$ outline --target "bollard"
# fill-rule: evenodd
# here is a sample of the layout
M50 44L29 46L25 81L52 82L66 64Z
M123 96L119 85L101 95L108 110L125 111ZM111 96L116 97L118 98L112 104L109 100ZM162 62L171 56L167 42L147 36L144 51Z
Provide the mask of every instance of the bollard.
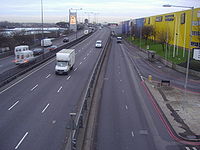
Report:
M152 82L150 81L152 81L152 76L150 75L148 75L148 81Z

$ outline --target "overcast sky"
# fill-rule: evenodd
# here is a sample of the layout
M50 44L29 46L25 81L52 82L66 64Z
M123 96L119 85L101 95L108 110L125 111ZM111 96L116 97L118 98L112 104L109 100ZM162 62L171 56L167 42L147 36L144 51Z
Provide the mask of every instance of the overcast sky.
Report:
M96 1L94 0L43 0L44 10L44 22L51 23L62 21L68 21L68 13L70 8L82 8L82 10L78 11L78 20L81 21L89 16L91 21L106 22L119 22L125 20L155 15L183 10L183 8L165 8L161 5L168 4L178 5L185 6L193 6L196 8L200 8L200 0L109 0L111 1L103 0ZM41 22L41 0L1 0L0 17L0 21L21 22Z

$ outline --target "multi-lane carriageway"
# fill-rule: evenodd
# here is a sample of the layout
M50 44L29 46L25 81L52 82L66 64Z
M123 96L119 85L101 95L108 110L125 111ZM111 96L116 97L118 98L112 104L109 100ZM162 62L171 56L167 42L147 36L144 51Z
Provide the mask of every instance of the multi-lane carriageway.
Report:
M93 69L102 48L95 48L95 42L98 40L102 40L104 45L110 33L108 28L104 28L104 29L97 31L85 40L73 47L76 53L76 60L74 68L67 76L61 75L55 75L54 66L55 68L55 58L54 58L34 69L0 90L0 115L1 113L0 122L0 150L10 150L14 149L27 150L58 150L64 148L65 143L66 129L69 119L69 113L75 110Z
M105 75L104 76L104 84L99 109L95 141L93 147L97 150L200 150L200 143L195 143L182 141L182 142L175 140L169 128L166 128L164 120L160 117L162 113L156 106L144 83L143 79L148 77L149 73L153 76L155 80L167 79L172 80L172 86L183 87L184 83L184 75L164 67L162 64L155 63L153 64L148 62L145 54L133 47L125 43L117 44L116 39L113 39ZM188 85L188 89L200 92L199 79L193 77L189 79Z
M16 56L13 55L3 58L0 59L0 74L13 68L17 67L15 63L14 62L15 57ZM67 43L63 43L63 41L64 37L60 37L56 39L55 38L52 42L54 46L55 45L59 47ZM76 35L75 33L69 36L68 37L70 42L76 39ZM77 38L78 38L84 35L83 30L81 30L77 32ZM44 50L44 54L45 53L49 52L49 50L45 48ZM38 48L41 48L39 45Z
M22 76L8 85L0 89L0 150L10 150L14 149L27 150L60 150L64 149L66 133L66 127L69 123L69 113L74 112L87 84L89 78L99 55L102 49L95 48L95 44L96 40L102 40L104 45L106 40L109 36L109 29L105 28L96 32L88 38L72 48L76 49L76 62L73 71L66 76L58 76L54 74L55 58L52 59ZM94 144L97 150L108 150L112 149L121 150L131 150L135 149L148 150L199 150L198 146L187 145L177 142L169 135L167 130L158 116L158 112L154 108L147 93L144 89L141 76L146 77L150 73L159 80L159 72L152 66L146 62L142 53L124 44L117 44L113 38L111 51L109 57L105 76L97 127L97 138ZM182 79L183 75L171 71L170 74L162 74L167 78L174 78L173 84L180 87L184 81ZM194 88L199 91L197 84L200 82L189 82L188 86L191 90ZM182 77L175 81L177 76Z

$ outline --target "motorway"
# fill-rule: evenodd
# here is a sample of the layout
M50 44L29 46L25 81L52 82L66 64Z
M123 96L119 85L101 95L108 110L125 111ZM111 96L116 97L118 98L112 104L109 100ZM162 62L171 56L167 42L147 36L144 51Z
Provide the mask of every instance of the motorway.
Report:
M117 44L115 39L113 39L112 46L104 78L104 82L99 110L94 146L96 150L134 150L132 149L141 150L199 150L200 147L196 146L182 144L174 140L169 133L169 129L166 128L159 116L159 112L155 108L148 93L145 88L143 78L150 73L151 73L153 77L158 73L151 70L156 66L147 65L148 63L144 57L145 55L140 52L135 48L123 43L121 44ZM195 80L195 78L191 78L187 86L195 90L199 90L200 87L195 84L199 84L199 80ZM160 70L165 76L169 76L174 79L173 84L183 83L175 81L179 73L169 74L173 71L165 75L165 69L163 72ZM157 66L162 64L155 63Z
M16 56L13 55L9 56L5 58L1 58L0 61L0 74L15 67L16 67L16 66L14 62L15 57ZM63 45L67 43L63 43L63 41L64 37L60 37L62 38L55 39L52 41L52 45L54 45L58 46L58 47ZM69 42L75 40L76 38L76 34L73 34L69 36ZM83 34L83 30L79 31L77 33L77 38L81 37L84 33ZM49 52L49 50L45 48L45 53ZM39 48L41 48L41 46L36 46Z
M109 29L104 28L97 31L85 40L73 47L76 52L76 59L74 69L67 75L55 75L55 58L52 59L24 75L19 79L13 82L8 86L1 88L0 93L0 112L1 116L0 121L0 150L10 150L14 149L27 150L59 150L64 148L66 137L66 126L69 125L69 113L75 111L87 84L92 71L102 48L95 48L95 44L96 40L102 40L104 46L106 41L109 36Z

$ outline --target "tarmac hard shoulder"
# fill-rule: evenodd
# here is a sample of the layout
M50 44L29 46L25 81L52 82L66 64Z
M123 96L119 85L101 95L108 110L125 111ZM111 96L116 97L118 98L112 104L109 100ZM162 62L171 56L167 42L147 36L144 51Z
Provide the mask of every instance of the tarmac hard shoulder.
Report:
M157 104L162 111L169 123L173 129L173 130L179 138L190 141L200 141L200 93L195 93L176 88L177 87L163 86L161 88L160 84L158 87L158 83L146 80L145 83L152 95Z

